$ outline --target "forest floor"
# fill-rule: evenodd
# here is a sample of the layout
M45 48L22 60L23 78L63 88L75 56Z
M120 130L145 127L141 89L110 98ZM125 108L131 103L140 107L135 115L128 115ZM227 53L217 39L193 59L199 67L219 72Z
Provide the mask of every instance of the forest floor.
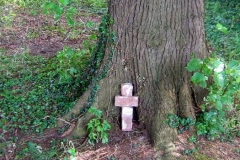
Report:
M95 146L85 145L83 149L79 153L78 160L95 160L99 159L106 160L116 159L123 160L133 160L137 159L150 160L155 159L154 155L154 151L150 144L150 142L146 130L139 128L135 126L132 132L122 132L119 128L115 128L109 135L110 140L108 144L96 144ZM177 159L184 160L240 160L240 155L239 151L240 147L240 138L235 138L230 142L221 142L218 140L209 141L204 137L198 137L196 143L189 143L189 138L191 135L188 131L178 135L174 143L175 145L175 150L172 155ZM192 153L186 153L186 151L190 151ZM165 154L160 152L158 155ZM192 152L189 150L195 150Z
M48 158L51 159L64 159L68 153L68 148L75 148L75 158L78 160L147 160L154 160L156 155L153 148L151 147L150 140L147 133L146 129L141 125L133 124L133 130L130 132L123 132L116 124L112 124L116 126L110 131L109 136L109 141L107 144L97 143L94 145L88 144L88 138L83 138L71 140L67 140L63 143L58 143L54 146L54 150L58 150L57 158ZM196 142L192 143L189 142L189 138L193 134L185 130L183 133L178 135L174 141L175 149L172 154L176 159L183 160L240 160L240 137L235 137L230 141L221 142L220 140L207 140L206 137L197 137ZM51 146L49 142L56 140L59 142L65 138L61 138L56 134L56 130L49 130L41 136L31 135L33 136L27 136L23 134L16 134L20 140L15 144L16 146L11 145L4 149L4 157L0 157L0 160L8 160L15 159L16 153L21 147L17 148L15 147L24 144L29 141L33 142L39 146L41 146L42 151L52 150ZM34 159L32 155L26 154L24 158L19 159ZM41 158L41 154L39 154L37 159L46 159L47 153ZM161 151L156 154L159 156L164 155L164 152Z
M89 27L88 29L83 25L81 32L67 30L65 26L66 24L64 20L60 20L57 25L53 25L53 20L49 20L43 15L30 15L20 11L13 19L12 24L1 24L0 29L0 47L4 52L6 54L17 54L26 52L33 56L40 55L47 58L54 55L66 45L75 48L81 47L81 43L85 37L89 36ZM118 159L125 160L144 159L149 160L154 159L154 151L150 145L150 141L145 128L139 125L134 124L132 132L122 132L116 123L115 125L109 134L109 144L104 144L98 143L94 145L89 145L86 138L71 140L66 140L66 143L72 142L76 150L75 156L80 160L96 160L100 159L105 160L111 160ZM188 159L211 160L240 160L240 138L235 137L231 142L222 142L218 140L209 141L204 137L197 137L196 143L189 143L188 138L192 135L188 132L184 132L183 134L179 134L175 142L175 147L174 156L178 159L188 160ZM50 135L50 132L44 132L45 137L43 136L33 138L18 132L11 134L6 133L4 139L9 140L10 136L18 136L18 140L17 146L23 144L30 140L42 147L42 150L48 150L49 142L55 139L59 139L58 135L55 137ZM100 16L82 13L78 15L78 20L83 22L85 24L90 20L96 24L100 22ZM4 149L4 157L0 157L3 160L14 159L17 148L11 145ZM92 26L93 29L98 26ZM58 147L61 148L60 144Z

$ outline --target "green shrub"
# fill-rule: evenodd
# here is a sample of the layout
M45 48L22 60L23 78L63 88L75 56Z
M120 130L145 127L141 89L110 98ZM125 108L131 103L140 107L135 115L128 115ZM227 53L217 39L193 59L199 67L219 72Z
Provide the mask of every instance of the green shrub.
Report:
M217 55L220 55L226 59L224 60L232 60L234 59L239 60L240 56L240 22L240 18L239 14L240 10L240 5L239 1L229 0L231 1L221 0L206 0L205 3L205 27L207 40L210 47ZM222 30L216 29L216 25L219 25L217 24L221 24L223 29L225 27L227 30L227 32L222 32Z
M201 60L194 58L191 59L186 67L189 72L194 72L193 77L192 75L191 80L195 85L199 85L200 87L208 89L208 95L204 99L204 104L200 106L203 112L199 115L196 123L197 133L199 135L206 135L210 138L219 138L222 134L232 137L232 132L237 126L237 122L231 122L230 124L226 118L226 113L231 110L235 110L236 111L240 109L240 105L238 104L240 97L240 62L236 60L232 60L228 62L215 58L204 58L206 59ZM211 82L209 85L207 82L209 79Z

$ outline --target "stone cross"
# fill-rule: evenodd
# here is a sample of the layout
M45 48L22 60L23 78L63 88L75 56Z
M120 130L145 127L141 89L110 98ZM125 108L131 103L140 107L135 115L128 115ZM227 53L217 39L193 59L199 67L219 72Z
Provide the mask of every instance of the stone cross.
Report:
M137 107L138 105L138 97L136 96L132 96L133 86L131 83L124 83L122 84L121 85L121 92L122 96L115 96L115 106L123 107L122 108L122 116L121 114L122 122L122 131L132 131L132 127L133 111L133 107Z

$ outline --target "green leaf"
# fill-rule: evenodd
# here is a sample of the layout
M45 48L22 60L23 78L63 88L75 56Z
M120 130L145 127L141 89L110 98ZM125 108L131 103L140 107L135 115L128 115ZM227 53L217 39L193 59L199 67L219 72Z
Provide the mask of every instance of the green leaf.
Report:
M218 73L223 71L224 69L224 63L220 62L220 63L214 70L215 72L219 72Z
M97 139L97 134L93 132L90 132L89 137L90 139L95 140Z
M203 64L202 69L202 73L206 75L206 76L210 76L212 72L212 70L205 64Z
M58 14L54 14L54 23L56 24L58 21L60 17L60 15Z
M71 2L68 0L58 0L58 3L62 5L66 6Z
M234 69L238 67L239 65L239 61L235 60L231 60L227 65L228 69Z
M196 141L196 139L194 135L193 135L188 138L188 139L190 143L195 143Z
M71 18L69 14L66 14L67 25L68 24L70 26L74 26L75 23L74 22Z
M227 32L227 28L223 26L219 23L216 25L216 29L226 34Z
M218 111L222 111L222 104L220 100L219 99L216 103L216 106L215 106Z
M238 60L234 60L230 61L227 65L229 74L237 79L238 82L240 78L239 79L240 75L240 61Z
M46 2L42 4L41 7L43 11L44 14L47 14L48 13L50 9L52 4L55 4L51 2Z
M213 112L205 112L203 118L204 116L204 120L208 122L209 121L211 120L213 116Z
M99 132L103 131L103 129L99 124L97 127L97 131Z
M204 81L200 82L199 82L198 86L199 84L200 87L205 88L207 87L207 83Z
M104 137L103 139L102 137L102 142L103 144L108 143L108 137Z
M77 71L75 68L71 67L70 70L70 74L73 75L78 72Z
M92 125L91 120L87 125L87 129L90 133L92 129L93 127L93 123Z
M213 69L217 68L222 62L216 59L211 58L209 62L209 63Z
M93 114L99 118L101 117L102 111L95 108L96 107L91 106L88 111Z
M109 123L105 120L104 120L102 124L103 130L105 131L110 129L111 127Z
M206 81L208 79L204 74L197 72L196 71L192 77L191 76L191 80L194 84L198 84L200 87L205 88L207 86Z
M67 10L67 14L76 14L77 13L76 8L72 7L71 7Z
M67 150L70 155L75 155L76 151L75 152L75 148L72 148Z
M196 125L197 131L197 135L202 135L206 133L207 133L206 126L205 125L201 123L197 123Z
M99 119L92 119L93 121L94 127L96 127L100 125L101 123Z
M223 88L225 84L225 72L221 72L221 73L214 72L214 82L223 89Z
M94 24L94 22L90 21L86 23L86 26L89 28L93 26Z
M108 135L106 132L105 132L101 132L101 137L102 139L109 136Z
M200 70L202 64L200 60L195 58L192 58L188 63L186 68L189 72L198 71Z
M91 34L89 38L91 40L96 40L96 38L97 38L95 34Z

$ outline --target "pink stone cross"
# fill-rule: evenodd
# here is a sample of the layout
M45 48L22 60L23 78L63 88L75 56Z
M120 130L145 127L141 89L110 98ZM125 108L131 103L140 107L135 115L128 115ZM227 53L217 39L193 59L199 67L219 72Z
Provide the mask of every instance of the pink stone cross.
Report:
M132 131L132 127L133 111L133 106L136 107L138 106L138 97L136 96L132 96L133 87L131 83L123 83L125 84L121 84L121 92L122 96L115 96L115 106L119 106L122 107L122 131Z

